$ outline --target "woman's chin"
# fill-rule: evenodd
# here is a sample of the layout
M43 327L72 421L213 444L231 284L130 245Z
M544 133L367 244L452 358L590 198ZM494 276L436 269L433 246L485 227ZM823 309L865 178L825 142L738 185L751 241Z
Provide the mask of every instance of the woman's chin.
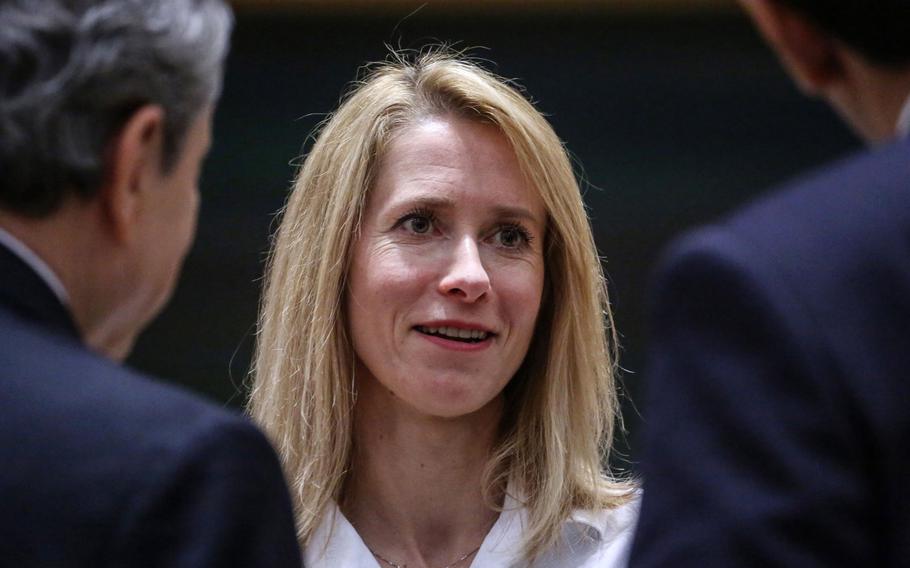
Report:
M471 388L455 389L450 388L441 393L436 391L430 395L415 397L409 402L409 406L419 414L440 419L453 420L469 417L478 417L485 414L491 407L500 405L494 404L499 398L498 394L491 397L478 397L476 390L472 392Z

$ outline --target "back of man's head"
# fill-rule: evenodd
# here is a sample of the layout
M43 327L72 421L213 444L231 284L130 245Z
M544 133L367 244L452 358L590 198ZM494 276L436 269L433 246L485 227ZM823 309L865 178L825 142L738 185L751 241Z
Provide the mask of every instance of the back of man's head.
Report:
M44 217L55 211L70 192L90 200L102 183L106 145L135 110L150 104L160 106L164 112L163 168L167 170L175 159L187 129L199 110L215 99L220 89L222 68L233 18L222 0L3 0L0 6L0 206L2 210L30 217Z
M185 256L193 240L198 206L198 171L209 145L211 113L218 95L233 19L225 0L0 0L0 226L31 254L33 269L37 272L35 257L51 270L45 279L67 308L86 346L119 360L127 354L139 332L159 312L172 293Z
M910 0L776 0L802 12L820 26L867 58L868 62L891 67L901 67L910 66Z

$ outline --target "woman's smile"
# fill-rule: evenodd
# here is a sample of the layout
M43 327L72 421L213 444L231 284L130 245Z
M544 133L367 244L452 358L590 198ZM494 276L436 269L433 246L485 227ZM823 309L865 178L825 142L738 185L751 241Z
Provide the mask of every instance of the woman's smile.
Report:
M424 336L429 342L440 347L457 351L472 352L484 350L491 346L496 334L481 325L462 322L441 321L443 322L434 322L424 325L416 325L413 329Z

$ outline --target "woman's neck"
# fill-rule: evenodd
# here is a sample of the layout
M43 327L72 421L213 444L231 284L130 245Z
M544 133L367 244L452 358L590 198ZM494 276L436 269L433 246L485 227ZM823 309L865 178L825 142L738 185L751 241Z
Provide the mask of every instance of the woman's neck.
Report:
M427 416L407 407L384 389L364 385L359 389L354 428L354 447L351 471L343 493L342 510L369 548L383 557L412 567L427 566L434 568L449 564L478 547L498 515L483 499L482 478L496 440L503 403L499 398L471 415L452 419ZM494 495L498 502L502 495Z

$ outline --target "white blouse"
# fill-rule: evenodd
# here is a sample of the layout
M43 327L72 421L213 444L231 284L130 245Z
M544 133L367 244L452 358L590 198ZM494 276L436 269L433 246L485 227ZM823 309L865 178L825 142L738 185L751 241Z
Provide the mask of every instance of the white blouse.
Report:
M640 493L632 501L615 509L595 511L576 510L563 524L561 544L555 545L533 564L533 568L587 568L622 567L626 565L640 506ZM306 568L382 568L356 531L334 503L322 520L304 551L304 560ZM503 511L485 538L470 567L475 568L516 568L529 566L521 557L520 547L527 520L527 510L507 494Z

